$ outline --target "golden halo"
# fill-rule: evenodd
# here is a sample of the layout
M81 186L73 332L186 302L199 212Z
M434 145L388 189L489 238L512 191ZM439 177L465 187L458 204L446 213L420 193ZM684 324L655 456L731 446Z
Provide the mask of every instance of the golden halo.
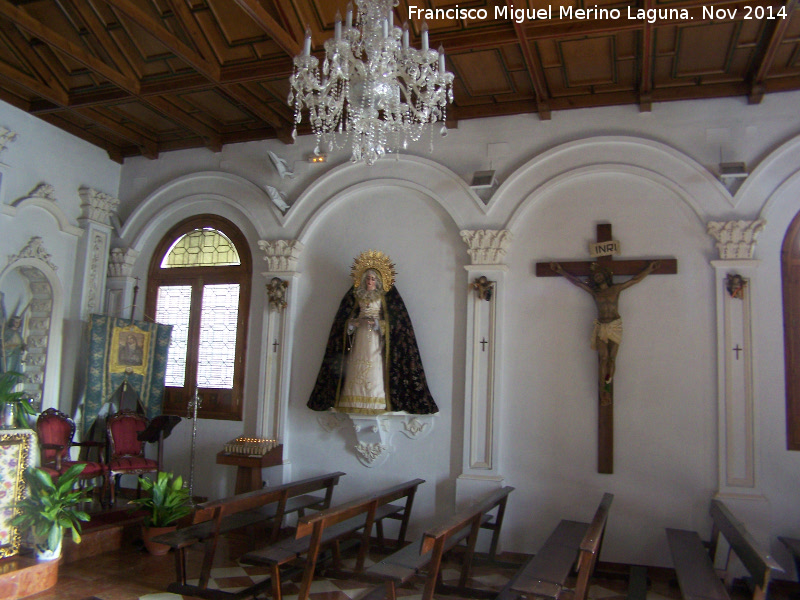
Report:
M359 289L364 272L369 269L373 269L379 273L383 286L384 292L388 292L394 284L395 274L395 268L389 257L380 251L368 250L363 252L355 259L351 269L351 276L353 280L354 288Z

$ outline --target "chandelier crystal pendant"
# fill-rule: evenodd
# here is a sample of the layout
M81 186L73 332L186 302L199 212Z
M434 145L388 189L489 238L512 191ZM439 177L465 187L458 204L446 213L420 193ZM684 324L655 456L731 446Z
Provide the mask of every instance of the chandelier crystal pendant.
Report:
M446 120L446 106L453 101L452 85L454 76L445 70L444 50L429 49L427 24L423 24L421 35L422 46L420 50L410 47L408 22L401 28L393 25L393 9L399 0L356 0L358 11L356 24L354 28L352 4L348 4L344 25L337 10L335 25L335 37L324 42L325 58L320 71L318 58L311 54L311 32L307 28L303 52L294 58L294 72L290 79L288 103L294 107L294 139L305 108L308 112L310 124L317 140L315 153L319 154L321 142L333 150L344 146L343 141L349 136L352 146L352 162L365 161L369 166L388 152L394 152L420 139L427 125ZM447 132L444 124L439 132L445 136Z

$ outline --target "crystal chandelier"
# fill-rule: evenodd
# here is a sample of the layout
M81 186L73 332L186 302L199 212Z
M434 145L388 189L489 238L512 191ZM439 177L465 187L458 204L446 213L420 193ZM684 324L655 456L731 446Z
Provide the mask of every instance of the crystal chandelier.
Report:
M352 4L348 4L344 25L338 10L335 23L335 37L324 42L325 58L320 72L318 59L311 54L311 33L307 28L303 52L294 58L294 73L290 79L289 104L294 106L295 136L297 124L301 122L303 108L308 110L311 127L317 139L315 153L319 154L321 141L331 149L342 147L342 142L349 135L352 146L352 162L365 161L369 166L386 153L407 147L408 141L418 141L427 125L446 120L446 105L453 100L452 90L453 74L445 70L444 52L429 49L427 24L422 25L422 50L410 47L408 22L401 28L393 25L393 8L399 0L356 0L358 11L356 24L354 28ZM443 124L440 132L445 136L447 131Z

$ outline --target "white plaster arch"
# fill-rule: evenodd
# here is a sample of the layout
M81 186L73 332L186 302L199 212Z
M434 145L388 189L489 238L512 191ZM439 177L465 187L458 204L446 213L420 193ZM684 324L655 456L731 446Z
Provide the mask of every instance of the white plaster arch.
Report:
M389 159L382 160L370 167L359 164L346 163L335 168L309 185L299 197L287 215L287 226L294 225L296 233L292 236L302 240L320 219L335 205L345 200L355 192L372 187L391 186L410 189L422 194L440 205L459 228L469 227L480 221L484 211L483 202L460 176L436 161L416 156L400 155Z
M134 209L122 228L121 237L135 245L139 240L147 239L154 226L154 222L174 215L186 209L188 205L208 200L218 201L236 210L255 228L259 237L265 237L269 224L265 218L267 214L271 215L275 223L283 226L285 218L269 198L266 191L247 179L230 173L213 171L204 171L179 177L165 184L150 194Z
M750 207L753 213L759 212L759 218L769 220L776 210L780 212L780 203L786 190L793 185L800 170L800 136L796 136L777 148L766 157L740 187L736 195L736 199L741 201L743 209Z
M550 194L553 190L574 180L598 174L617 174L643 178L660 187L667 190L683 201L698 220L701 225L705 227L705 219L701 208L696 200L686 193L685 189L654 171L630 165L610 163L600 163L577 168L558 175L548 180L531 192L528 197L523 198L504 228L512 231L518 219L532 206Z
M19 270L22 277L33 283L36 276L34 271L40 274L49 285L49 295L45 294L42 300L49 301L49 315L44 310L39 320L50 325L44 333L46 348L42 383L39 387L41 394L41 411L50 408L59 408L59 376L61 368L61 361L64 312L64 292L63 287L55 271L47 261L33 257L21 257L10 261L0 272L0 291L6 278L11 272ZM30 343L31 336L35 334L29 333L25 343Z
M28 207L37 207L45 210L53 217L60 231L78 237L83 235L84 230L70 223L67 216L55 201L41 196L26 196L15 201L10 205L2 205L3 213L13 217L20 211Z
M723 215L734 209L733 199L727 189L704 167L686 155L665 144L647 139L625 136L597 136L560 145L531 159L508 177L498 189L490 203L492 212L497 214L505 228L510 228L529 203L536 202L542 196L541 191L556 183L561 183L576 175L580 176L601 171L637 174L671 190L704 222L713 216ZM652 165L659 165L659 170L655 171Z

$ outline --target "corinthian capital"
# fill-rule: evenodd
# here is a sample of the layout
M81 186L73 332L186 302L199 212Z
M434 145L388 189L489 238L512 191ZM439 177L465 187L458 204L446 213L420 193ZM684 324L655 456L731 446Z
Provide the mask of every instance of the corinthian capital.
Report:
M258 244L264 253L264 259L268 264L268 270L271 272L295 272L297 268L297 263L304 245L297 240L259 240Z
M108 266L108 276L113 277L120 277L131 276L134 264L140 252L132 248L122 249L124 248L115 248L110 251Z
M84 187L79 189L79 194L81 201L82 218L94 221L101 224L110 225L111 214L117 210L120 200L110 195L91 188Z
M712 221L707 224L707 232L716 239L716 246L719 252L719 257L724 260L743 259L752 259L754 252L757 236L767 223L762 219L751 221Z
M502 264L513 236L509 230L464 230L460 232L463 241L467 244L472 263L476 265Z

